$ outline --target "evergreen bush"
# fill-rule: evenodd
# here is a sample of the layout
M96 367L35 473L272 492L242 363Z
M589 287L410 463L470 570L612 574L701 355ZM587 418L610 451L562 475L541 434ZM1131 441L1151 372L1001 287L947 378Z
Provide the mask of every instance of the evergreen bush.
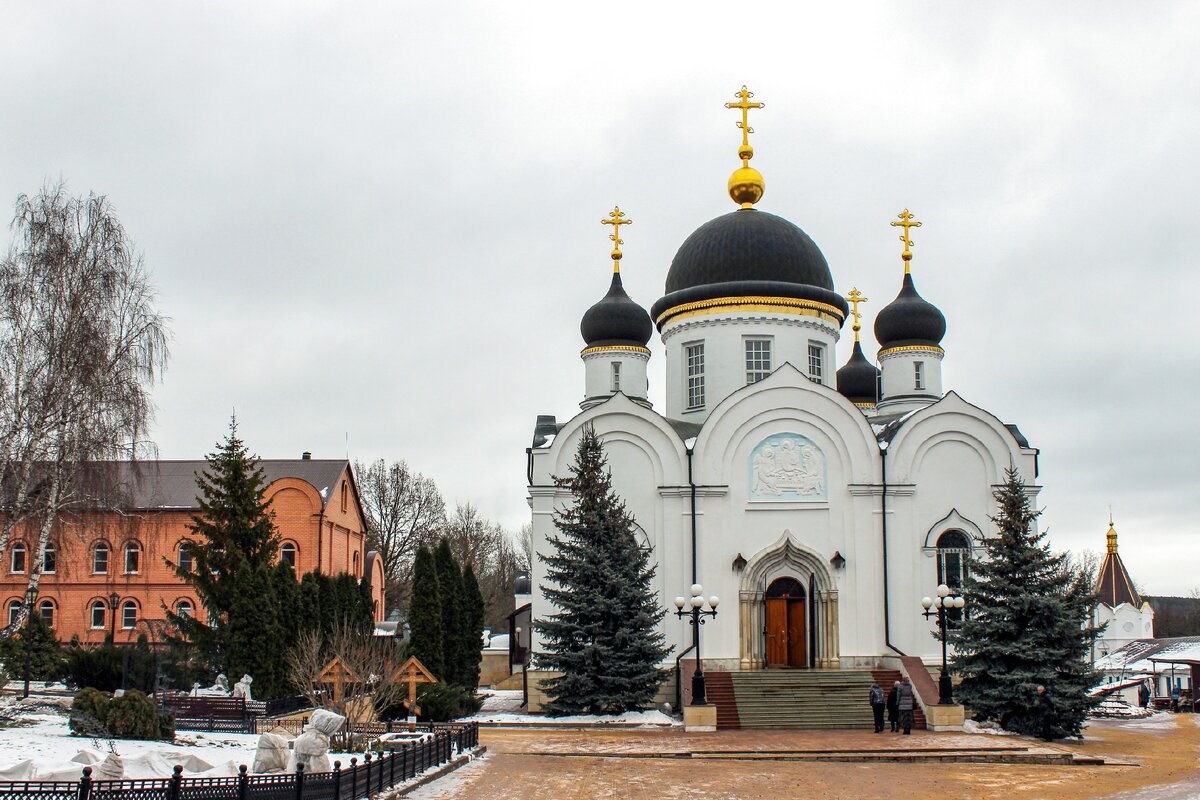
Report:
M476 696L474 692L453 684L440 683L436 684L423 684L418 688L417 701L420 711L419 719L425 721L444 722L475 713L482 706L482 700Z
M104 726L113 738L141 740L158 740L164 738L164 732L168 732L169 739L174 737L173 722L168 725L161 719L158 707L152 698L137 690L129 690L119 697L114 697L108 701L103 710L103 720Z
M0 662L5 672L16 679L24 677L27 651L26 644L27 640L32 644L29 661L31 679L41 681L56 681L62 679L66 673L66 655L53 630L38 613L31 613L27 619L26 624L6 640L0 641Z
M69 721L69 727L73 735L86 736L96 738L104 738L109 735L104 723L107 705L112 695L91 687L87 687L77 692L72 702Z

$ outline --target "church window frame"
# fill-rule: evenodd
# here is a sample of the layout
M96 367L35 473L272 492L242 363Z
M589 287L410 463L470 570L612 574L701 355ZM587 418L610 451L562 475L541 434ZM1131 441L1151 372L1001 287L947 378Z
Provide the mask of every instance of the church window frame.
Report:
M757 383L770 375L773 368L773 340L768 337L747 337L744 341L746 385Z
M348 511L348 481L343 480L341 484L340 495L340 499L341 511L344 512Z
M17 541L12 545L10 557L10 572L14 574L25 574L27 566L27 555L28 551L24 542Z
M286 541L281 544L279 555L281 563L286 563L294 571L296 568L298 553L298 547L293 541Z
M687 401L686 410L692 411L704 408L705 404L705 352L704 341L684 344Z
M811 381L815 383L823 383L824 377L824 354L825 350L824 345L819 342L809 341L807 350L808 356L808 376Z
M610 377L611 391L615 393L621 390L621 362L615 361L610 363Z
M936 543L936 559L937 583L948 585L952 594L961 596L970 573L971 545L971 537L964 531L957 529L948 529L940 534ZM956 608L947 610L947 624L955 628L961 624L963 613L961 609Z
M914 371L914 389L920 391L925 390L926 386L925 382L924 363L923 361L913 361Z

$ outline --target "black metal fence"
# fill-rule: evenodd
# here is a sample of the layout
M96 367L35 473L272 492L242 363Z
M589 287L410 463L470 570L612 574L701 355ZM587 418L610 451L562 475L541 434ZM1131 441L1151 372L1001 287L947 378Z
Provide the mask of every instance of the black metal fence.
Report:
M176 730L233 733L256 733L256 720L276 715L292 713L311 706L303 696L277 698L265 702L257 701L246 702L242 698L213 696L193 696L182 693L158 693L156 699L162 708L173 713Z
M413 778L424 770L450 761L455 755L478 745L478 726L476 722L437 729L431 739L418 743L397 744L392 751L377 756L367 753L362 760L351 757L349 767L336 760L332 772L306 774L302 768L291 774L250 775L243 764L239 776L215 778L183 778L181 765L176 767L172 778L110 781L93 780L91 767L84 767L80 781L0 781L0 800L362 800Z

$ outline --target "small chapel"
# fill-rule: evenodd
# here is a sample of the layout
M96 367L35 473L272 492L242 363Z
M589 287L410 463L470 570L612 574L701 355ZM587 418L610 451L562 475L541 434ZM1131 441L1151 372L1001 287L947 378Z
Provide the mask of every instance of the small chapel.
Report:
M614 488L636 520L643 546L649 549L664 610L695 583L720 599L718 615L703 627L704 672L873 670L902 655L940 664L940 647L920 604L940 584L961 588L971 553L993 531L994 489L1014 465L1034 499L1038 491L1038 452L1012 424L943 386L943 362L955 356L942 311L918 292L912 245L920 222L905 208L879 235L898 234L903 247L895 265L829 265L817 243L794 221L761 208L765 178L752 166L750 112L763 108L744 87L726 107L736 112L742 140L727 191L736 208L702 224L682 242L665 273L662 295L647 308L628 295L621 282L623 227L631 221L618 207L608 216L613 271L606 295L581 314L583 389L578 413L538 416L527 456L534 550L543 553L554 530L554 512L573 500L552 476L567 476L584 426L592 426L603 442ZM693 626L665 612L661 627L673 649L664 668L695 658ZM873 293L897 293L874 317L875 352L870 359L861 336L866 296L853 282ZM657 333L665 391L665 407L655 409L650 400L651 338ZM533 559L531 614L537 620L555 612L541 592L546 566Z

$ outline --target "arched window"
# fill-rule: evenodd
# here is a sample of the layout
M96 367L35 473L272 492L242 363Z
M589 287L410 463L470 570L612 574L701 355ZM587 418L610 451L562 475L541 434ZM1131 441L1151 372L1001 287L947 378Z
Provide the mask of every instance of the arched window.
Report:
M136 542L129 542L125 545L124 554L124 572L127 574L138 574L140 567L140 545Z
M122 613L121 624L123 629L129 630L134 628L137 625L138 611L137 603L131 600L127 600L122 606Z
M194 564L193 558L186 542L181 542L178 547L177 556L177 564L179 568L187 572L192 572Z
M9 601L8 608L8 625L14 625L17 619L23 603L19 600L14 599Z
M24 573L26 570L26 556L27 552L26 545L21 542L17 542L12 545L10 569L12 573Z
M295 544L291 542L284 542L280 549L280 560L290 566L294 570L296 566L297 548Z
M104 600L93 600L90 606L90 627L93 629L105 629L107 605Z
M966 534L958 530L949 530L939 536L937 543L937 579L939 584L946 584L955 595L961 595L969 570L970 542ZM961 622L963 610L956 608L947 610L947 622L956 628Z
M39 605L39 614L48 627L54 627L55 615L55 606L52 600L43 600Z
M45 574L54 574L56 570L57 555L56 546L52 543L47 543L43 549L42 560L42 572Z
M341 484L340 495L340 499L341 511L346 512L348 509L348 483L343 480Z
M194 609L191 601L185 599L177 602L175 608L175 612L179 617L191 619L193 615Z
M355 577L359 577L359 554L356 550L352 555L352 573Z
M110 549L106 542L99 542L94 545L93 552L93 574L107 574L108 570Z

